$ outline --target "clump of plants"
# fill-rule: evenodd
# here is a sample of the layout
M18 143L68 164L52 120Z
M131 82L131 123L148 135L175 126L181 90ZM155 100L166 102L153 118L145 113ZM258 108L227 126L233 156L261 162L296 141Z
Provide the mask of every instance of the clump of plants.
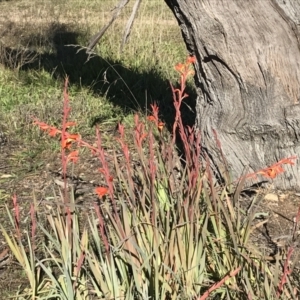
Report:
M102 144L101 133L96 126L96 140L94 144L86 143L80 134L71 132L76 123L69 120L70 106L66 79L64 91L64 114L61 130L37 120L33 122L51 136L60 136L63 186L59 197L60 201L52 206L44 218L34 200L30 208L31 226L25 235L21 233L21 223L17 197L13 196L14 212L7 209L12 225L11 233L1 227L2 232L14 256L24 270L28 279L28 287L20 292L16 299L197 299L287 299L296 297L290 277L291 273L287 260L282 270L279 264L271 265L249 243L255 216L254 209L247 214L243 213L239 206L239 194L245 181L250 176L262 175L273 178L283 171L282 164L293 164L294 157L288 158L256 173L245 176L238 182L225 186L217 183L211 170L208 158L203 157L201 150L201 135L193 128L184 126L180 110L182 101L188 97L185 91L187 78L193 75L192 65L196 60L190 56L185 63L176 65L180 78L178 87L172 86L173 102L176 114L171 134L167 132L159 116L159 107L155 104L151 105L152 111L144 122L137 113L134 118L134 130L130 135L120 123L116 140L122 153L122 160L114 153L108 153ZM67 175L71 164L80 163L81 148L87 148L91 152L83 151L99 158L99 180L103 183L95 188L95 199L92 212L84 215L76 205L73 190L68 190ZM43 235L43 242L37 243L36 235ZM178 141L182 146L182 154L178 154L177 147ZM130 138L134 147L128 147Z

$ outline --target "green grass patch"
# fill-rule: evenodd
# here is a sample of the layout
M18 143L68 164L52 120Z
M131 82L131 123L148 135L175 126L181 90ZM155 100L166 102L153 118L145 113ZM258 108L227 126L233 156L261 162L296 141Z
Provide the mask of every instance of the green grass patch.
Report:
M15 134L30 134L30 130L27 126L31 116L39 117L46 121L52 121L56 124L60 119L60 92L63 80L67 75L70 79L70 94L72 98L74 119L81 124L81 130L87 132L94 119L110 125L137 110L144 113L154 101L161 103L162 114L166 114L166 119L171 118L168 114L171 103L168 80L174 80L175 72L172 67L176 61L181 61L186 55L185 47L181 39L180 31L170 11L162 1L147 1L142 4L128 43L121 54L119 50L124 27L131 12L131 6L126 7L120 17L113 25L97 46L95 50L95 56L89 59L83 48L87 45L89 40L109 19L116 1L102 1L100 6L96 1L87 1L74 0L65 2L57 1L16 1L0 2L0 13L3 17L1 24L4 30L0 38L0 44L4 50L0 54L0 63L10 68L0 68L0 103L5 113L3 123ZM34 62L28 59L34 57Z

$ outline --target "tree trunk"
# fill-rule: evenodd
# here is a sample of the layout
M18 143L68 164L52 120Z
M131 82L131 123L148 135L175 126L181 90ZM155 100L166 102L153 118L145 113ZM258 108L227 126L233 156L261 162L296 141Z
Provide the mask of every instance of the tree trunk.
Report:
M300 62L300 0L294 0L176 0L165 0L177 19L189 52L197 58L195 79L198 97L196 108L197 115L196 126L201 130L203 147L209 156L215 169L222 175L224 165L215 139L214 130L221 144L222 149L234 179L239 178L246 167L250 167L248 172L254 172L271 165L284 158L296 155L300 152L300 106L299 102ZM274 184L277 188L300 190L300 163L293 166L284 166L286 172L275 179Z

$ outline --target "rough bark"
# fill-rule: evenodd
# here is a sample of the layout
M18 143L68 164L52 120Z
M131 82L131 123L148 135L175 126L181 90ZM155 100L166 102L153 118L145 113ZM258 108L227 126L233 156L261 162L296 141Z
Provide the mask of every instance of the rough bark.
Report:
M201 130L203 147L210 156L214 166L222 174L223 164L214 136L215 130L234 178L238 178L246 167L249 166L249 172L255 172L280 160L300 153L300 106L299 101L300 57L300 0L295 0L165 0L177 19L189 52L197 57L195 80L198 94L196 126ZM300 163L296 162L296 166L285 166L286 172L274 181L275 186L282 189L293 189L300 190Z

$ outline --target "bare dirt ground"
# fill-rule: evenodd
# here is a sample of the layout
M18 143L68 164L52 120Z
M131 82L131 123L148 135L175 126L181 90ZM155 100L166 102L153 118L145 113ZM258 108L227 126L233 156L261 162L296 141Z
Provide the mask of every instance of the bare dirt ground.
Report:
M299 208L300 200L300 195L294 192L288 191L276 191L269 189L258 191L254 198L250 200L240 200L250 204L249 205L256 211L256 218L252 228L254 228L251 239L255 247L257 247L265 256L269 261L274 261L276 253L282 259L284 259L289 246L293 246L295 249L293 261L294 267L299 268L298 257L298 250L300 243L299 229L298 228L293 236L297 213Z

